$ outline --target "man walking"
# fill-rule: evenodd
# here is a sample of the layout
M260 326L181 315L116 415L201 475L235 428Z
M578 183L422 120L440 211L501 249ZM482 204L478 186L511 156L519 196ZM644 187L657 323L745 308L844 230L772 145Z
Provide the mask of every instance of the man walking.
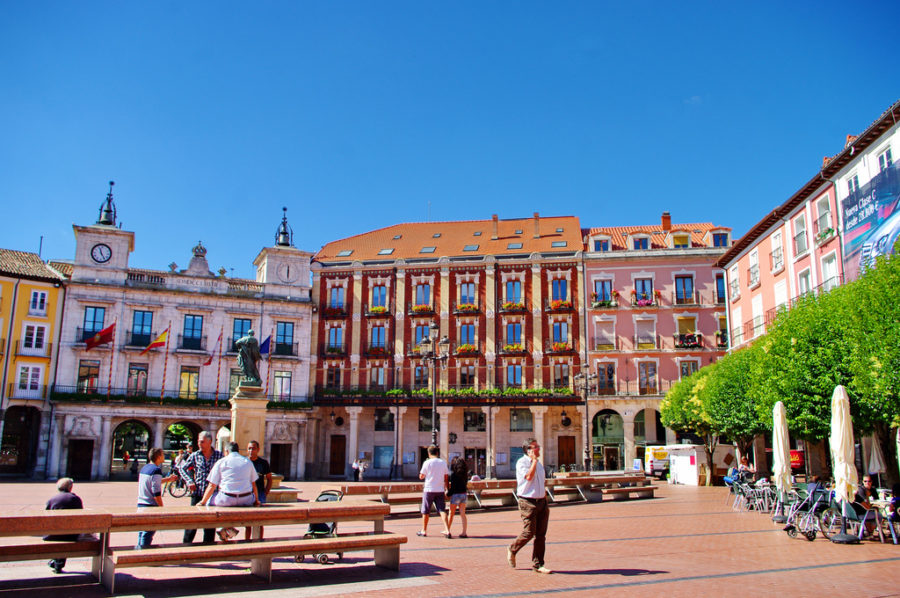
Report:
M445 492L449 487L449 471L445 462L439 458L439 448L433 445L427 448L429 458L423 464L419 476L424 482L421 510L422 516L422 530L417 532L417 536L426 536L432 505L437 509L444 525L443 536L451 538L446 510L445 498Z
M199 450L192 453L184 459L179 468L180 475L188 482L189 490L191 494L191 506L197 505L202 500L208 484L207 478L214 465L222 458L221 452L212 448L213 442L212 434L206 430L199 434L198 440ZM204 529L203 543L212 545L215 541L215 528ZM196 535L197 529L186 529L183 538L183 543L189 544L193 542Z
M523 445L524 455L516 462L516 470L518 505L523 524L523 528L519 535L507 549L507 560L511 567L516 568L516 554L533 538L532 568L534 572L548 574L553 572L544 566L545 540L549 517L549 511L546 497L544 468L540 460L540 446L534 438L527 440Z
M71 509L83 509L82 499L72 492L73 484L72 478L64 477L57 480L57 487L58 493L46 502L46 510ZM72 535L53 535L44 537L44 541L65 541L69 542L78 540L78 534ZM48 564L54 573L61 574L66 563L66 559L51 559Z
M140 471L138 479L138 494L137 507L154 507L163 506L162 493L162 484L175 480L179 477L175 473L163 479L161 466L165 459L165 454L162 448L155 448L150 450L148 457L149 462ZM155 531L140 531L138 537L137 549L145 549L151 546Z

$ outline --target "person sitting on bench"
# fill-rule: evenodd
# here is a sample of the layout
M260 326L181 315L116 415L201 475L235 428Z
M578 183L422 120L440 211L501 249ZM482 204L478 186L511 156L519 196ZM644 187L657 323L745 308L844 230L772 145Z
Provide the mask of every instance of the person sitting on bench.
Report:
M214 465L207 478L208 484L202 499L198 504L202 506L209 504L213 506L227 507L242 506L260 506L256 482L258 476L256 469L251 460L240 454L238 443L233 442L228 445L227 454ZM226 528L218 531L221 540L227 541L237 535L238 531L233 528Z
M73 484L72 478L64 477L57 480L57 487L58 493L46 502L46 510L69 509L83 509L82 499L72 492ZM80 538L78 534L72 535L52 535L42 538L46 541L65 541L67 542L76 541ZM66 559L52 559L48 562L48 566L57 574L62 573L64 567L66 563Z

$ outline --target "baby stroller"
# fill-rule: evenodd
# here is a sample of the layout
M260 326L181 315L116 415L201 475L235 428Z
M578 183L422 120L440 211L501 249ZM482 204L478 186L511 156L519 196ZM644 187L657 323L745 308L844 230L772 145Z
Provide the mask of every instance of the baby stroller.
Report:
M337 522L332 522L328 523L314 523L309 525L306 533L303 539L314 538L320 538L335 537L337 534ZM335 490L325 490L318 495L315 502L323 502L340 501L342 498L342 492ZM323 565L330 563L329 556L323 553L311 555L314 560ZM297 555L294 562L301 563L304 559L304 555ZM336 553L337 560L342 560L344 553Z

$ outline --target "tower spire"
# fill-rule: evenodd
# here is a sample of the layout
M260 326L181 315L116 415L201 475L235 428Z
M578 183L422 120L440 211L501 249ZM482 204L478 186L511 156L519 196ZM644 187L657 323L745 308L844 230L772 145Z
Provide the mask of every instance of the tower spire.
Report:
M283 216L282 221L276 233L276 246L293 247L293 232L287 221L286 213L288 208L283 207Z
M112 190L115 184L114 181L109 181L109 191L105 200L101 205L98 220L95 224L115 226L116 220L116 210Z

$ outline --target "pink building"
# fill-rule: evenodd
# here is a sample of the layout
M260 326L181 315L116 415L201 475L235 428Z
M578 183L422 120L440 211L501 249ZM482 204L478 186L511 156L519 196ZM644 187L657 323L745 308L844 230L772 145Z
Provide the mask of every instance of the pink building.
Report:
M630 467L633 458L642 458L645 446L675 441L675 434L659 424L659 403L673 383L716 360L727 348L724 274L715 264L731 244L731 229L707 223L672 224L670 213L664 211L660 224L625 227L602 227L582 230L586 243L584 256L585 320L585 343L592 380L588 395L594 461L608 468Z

